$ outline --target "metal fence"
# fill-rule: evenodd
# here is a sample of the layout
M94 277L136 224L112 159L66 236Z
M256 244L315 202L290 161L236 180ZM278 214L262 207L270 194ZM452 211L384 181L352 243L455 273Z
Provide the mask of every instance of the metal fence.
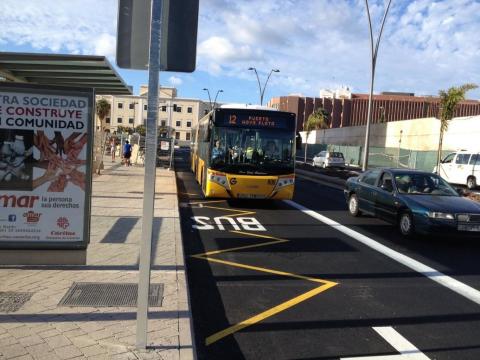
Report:
M437 151L419 151L399 148L379 147L370 147L369 152L369 167L395 167L415 169L427 171L432 171L436 165L437 155ZM342 152L346 163L355 166L361 166L363 148L359 146L354 146L327 144L308 144L307 149L307 159L311 160L318 153L325 150ZM297 151L297 159L304 159L305 151L305 144L302 144L302 149ZM451 151L445 149L442 153L442 158Z

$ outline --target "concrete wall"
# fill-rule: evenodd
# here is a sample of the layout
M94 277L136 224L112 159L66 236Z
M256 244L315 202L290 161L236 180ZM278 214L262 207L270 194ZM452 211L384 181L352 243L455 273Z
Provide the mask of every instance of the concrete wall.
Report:
M420 151L430 151L437 150L440 130L440 121L435 118L425 118L423 119L407 120L376 124L371 125L370 145L376 147L399 148ZM475 150L480 149L480 116L455 118L450 123L448 130L445 134L443 148L452 150L461 149ZM309 144L328 144L358 146L363 146L365 139L365 126L352 126L348 127L313 131L309 134L308 141ZM305 133L301 132L303 142L305 142Z

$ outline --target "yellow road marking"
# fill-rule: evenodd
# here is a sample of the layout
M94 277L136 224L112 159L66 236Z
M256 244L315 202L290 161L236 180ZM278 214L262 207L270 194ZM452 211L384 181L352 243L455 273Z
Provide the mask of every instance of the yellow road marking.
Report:
M183 192L179 192L179 194L184 195L197 196L201 196L200 194L192 193Z
M212 344L217 341L238 331L279 313L288 309L318 294L338 285L336 282L295 274L277 270L259 267L220 259L211 257L213 255L247 249L260 247L287 242L291 241L271 236L240 231L231 231L229 232L249 236L274 240L262 243L211 251L190 256L192 257L226 265L250 270L273 274L323 284L314 289L306 292L239 323L229 327L206 338L205 342L207 346ZM226 208L222 210L235 211Z
M193 205L202 204L212 203L225 202L225 200L206 200L204 201L191 202L187 204Z
M255 214L257 213L253 211L249 211L234 209L220 207L208 206L203 205L205 206L202 207L207 208L220 210L233 212L237 212L239 214L223 215L226 217L237 216L244 215Z
M206 344L207 346L219 340L240 330L257 323L265 319L277 314L290 308L306 300L315 296L320 293L325 291L338 284L330 282L325 284L307 292L269 309L263 312L232 326L214 334L206 338Z
M231 266L236 267L268 273L283 276L290 277L298 279L305 280L317 283L323 283L321 284L329 283L330 281L304 276L272 269L258 267L245 264L238 263L219 259L206 256L193 256L197 258L202 258L208 261L213 262L219 263ZM335 286L337 283L332 282Z

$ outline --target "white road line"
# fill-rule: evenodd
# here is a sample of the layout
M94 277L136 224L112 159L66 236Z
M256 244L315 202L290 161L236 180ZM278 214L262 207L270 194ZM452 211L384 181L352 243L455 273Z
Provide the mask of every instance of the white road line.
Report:
M285 200L285 203L322 222L349 236L354 239L392 259L405 266L425 276L443 286L480 305L480 291L473 288L422 263L388 247L368 237L333 220L290 200Z
M341 358L341 360L431 360L411 343L395 330L391 327L373 327L373 329L393 347L401 354L389 355L377 355L357 357Z

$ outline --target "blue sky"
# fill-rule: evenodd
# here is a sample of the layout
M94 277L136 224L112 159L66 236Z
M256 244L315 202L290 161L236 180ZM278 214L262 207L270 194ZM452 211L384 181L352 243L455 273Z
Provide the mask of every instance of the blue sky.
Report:
M227 102L259 103L258 84L253 72L246 70L252 66L257 67L262 83L271 69L278 68L281 72L273 74L265 94L266 101L274 96L301 94L305 96L318 96L320 89L348 86L355 92L367 92L369 87L369 38L364 0L200 0L200 11L197 54L197 70L191 74L162 72L160 76L161 85L178 87L179 96L208 100L203 88L208 87L213 97L218 89L223 89L218 101ZM392 0L392 6L381 43L376 74L375 91L398 91L413 92L419 95L436 95L438 90L469 82L480 83L480 1L476 0ZM117 0L1 0L0 5L0 51L11 51L105 55L115 64ZM136 94L140 85L147 83L147 72L118 69L125 81L134 87ZM384 1L369 0L374 23L377 29L383 12ZM468 93L469 98L480 99L480 89Z

